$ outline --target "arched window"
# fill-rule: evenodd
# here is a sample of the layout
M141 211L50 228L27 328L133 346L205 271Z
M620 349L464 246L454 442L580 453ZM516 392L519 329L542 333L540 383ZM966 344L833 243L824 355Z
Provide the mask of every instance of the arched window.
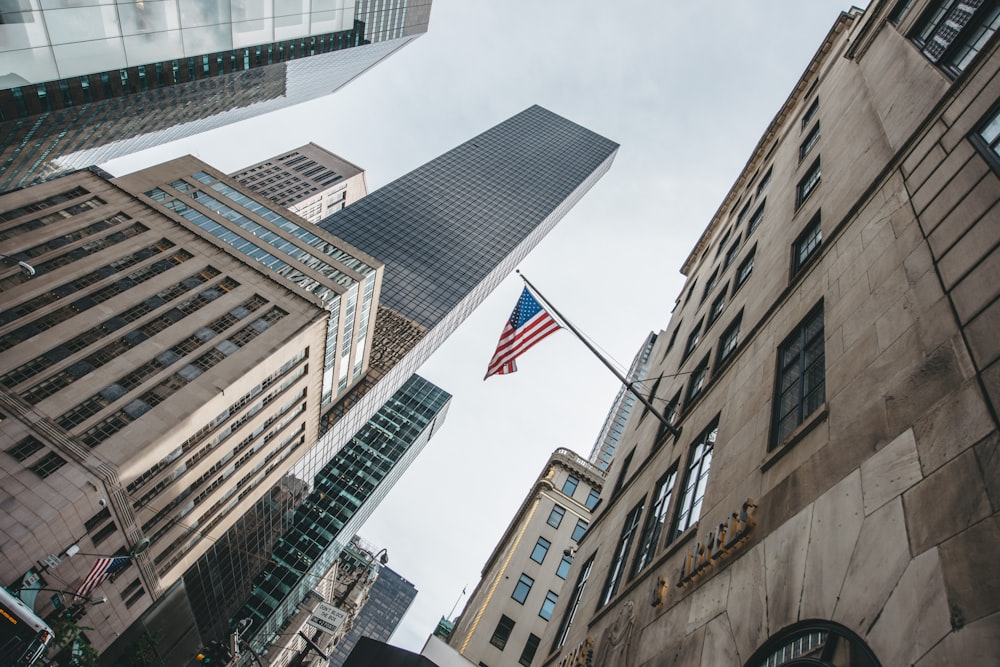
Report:
M882 667L873 652L859 636L849 629L832 621L812 620L797 623L776 633L746 662L744 667Z

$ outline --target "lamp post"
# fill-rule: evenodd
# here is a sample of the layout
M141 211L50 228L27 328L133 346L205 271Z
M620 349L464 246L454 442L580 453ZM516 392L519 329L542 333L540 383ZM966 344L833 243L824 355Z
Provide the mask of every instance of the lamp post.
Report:
M19 269L26 279L29 279L36 274L36 269L30 264L24 261L18 260L15 258L5 254L0 254L0 259L5 260L10 260L14 261Z

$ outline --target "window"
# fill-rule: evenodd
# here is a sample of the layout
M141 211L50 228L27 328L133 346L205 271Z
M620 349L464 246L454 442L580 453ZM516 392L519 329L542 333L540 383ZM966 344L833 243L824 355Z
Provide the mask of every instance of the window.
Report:
M711 463L713 450L717 435L719 418L715 417L712 422L695 440L692 444L687 465L685 480L674 527L671 536L671 541L695 523L699 518Z
M527 597L534 582L534 579L527 575L522 573L511 597L523 605Z
M540 564L543 563L545 557L551 545L550 541L542 537L539 537L534 548L530 558L534 561Z
M54 472L63 466L67 462L63 458L54 452L51 452L29 468L42 479L46 478Z
M717 267L712 273L709 278L707 283L700 303L703 303L713 290L716 285L719 270Z
M716 369L721 368L729 359L738 346L739 340L739 334L742 312L742 310L731 325L725 330L720 338L718 354L717 353Z
M711 326L720 316L724 308L726 295L725 290L715 299L710 308L707 318L706 328Z
M985 158L995 172L1000 173L1000 105L996 105L990 111L970 137L973 144Z
M822 405L825 399L825 370L823 305L821 301L806 318L779 347L777 377L774 403L775 409L772 446L782 442L812 413Z
M739 289L748 279L753 269L756 246L754 246L749 252L747 256L740 265L737 270L734 290Z
M567 606L565 614L561 622L560 627L553 645L553 651L564 644L576 614L592 569L594 559L593 555L583 566L573 590L570 602Z
M741 239L738 236L737 238L730 247L725 256L723 263L723 270L729 267L735 259L738 253Z
M670 351L675 343L678 333L684 321L680 320L674 329L668 342L667 348L664 353L664 359L666 355Z
M941 67L950 75L956 76L965 69L1000 26L1000 6L996 2L977 0L937 0L932 3L911 37L927 58Z
M663 413L671 427L677 424L678 413L678 409L680 401L680 389L667 405ZM669 432L667 425L661 422L656 438L656 443L662 443Z
M820 161L818 157L815 162L811 165L806 173L799 182L796 188L796 208L799 208L802 204L815 189L819 185L821 176Z
M721 253L729 239L732 231L732 226L728 229L727 229L720 241L716 253L715 258L717 259Z
M526 642L519 659L519 664L525 667L530 667L532 661L537 651L540 642L540 638L533 634L529 634L528 640Z
M899 1L890 14L888 19L891 24L898 25L913 4L914 0L899 0Z
M707 376L707 372L709 359L709 355L706 355L702 361L697 366L692 373L688 388L688 392L686 402L689 407L691 401L699 395L704 387Z
M690 355L696 347L700 339L701 327L701 322L699 322L689 336L684 350L684 354L682 358L682 361Z
M803 117L801 123L801 127L804 128L808 125L815 116L818 110L819 100L817 96L813 101L808 108Z
M804 159L815 145L820 136L820 125L818 121L810 131L802 143L799 148L799 159L800 161Z
M504 615L502 615L491 638L490 643L502 651L505 647L515 623L515 621Z
M599 607L606 605L616 594L623 577L626 562L632 545L643 508L643 503L641 500L628 514L625 519L620 537L616 546L606 582L600 598Z
M739 214L737 218L736 225L740 224L746 216L749 213L752 201L747 201L747 202L742 209Z
M697 284L697 278L691 284L685 297L684 303L686 304L689 300Z
M822 241L820 213L818 212L809 223L793 244L792 253L792 268L791 273L793 276L797 274L815 254Z
M576 526L575 526L571 537L575 542L579 542L585 534L588 526L588 522L582 519L578 519Z
M772 175L773 166L766 171L757 187L757 196L759 197L762 192L768 185Z
M671 499L673 488L676 482L677 468L675 466L657 481L654 493L652 506L645 523L639 545L639 549L632 570L632 577L652 562L665 522Z
M6 451L7 453L18 461L22 462L43 448L43 444L33 436L28 436Z
M559 528L566 509L558 505L554 505L547 520L547 524L555 528Z
M570 570L573 560L572 556L564 555L561 560L556 572L557 576L562 579L566 579Z
M562 493L569 497L572 497L580 481L575 477L570 474L565 481L562 487Z
M543 602L539 612L539 616L547 621L550 619L558 598L557 594L550 590L547 592L545 600Z
M748 223L748 228L747 235L749 236L760 224L763 218L763 217L766 200L763 200L750 219Z
M600 499L600 492L595 489L591 489L586 500L585 505L588 510L593 510L597 505Z
M618 476L612 493L612 497L616 496L621 489L628 473L630 465L632 461L634 453L634 448L623 460L621 466L621 470Z

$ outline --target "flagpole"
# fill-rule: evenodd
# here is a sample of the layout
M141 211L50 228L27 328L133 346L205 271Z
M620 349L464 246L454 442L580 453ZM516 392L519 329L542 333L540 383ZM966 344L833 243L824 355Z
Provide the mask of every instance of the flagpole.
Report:
M570 322L548 301L520 270L516 268L516 273L520 276L531 291L539 297L550 311L556 315L559 319L618 379L663 425L668 432L679 438L680 430L673 426L668 419L661 414L642 393L633 388L634 383L630 383Z

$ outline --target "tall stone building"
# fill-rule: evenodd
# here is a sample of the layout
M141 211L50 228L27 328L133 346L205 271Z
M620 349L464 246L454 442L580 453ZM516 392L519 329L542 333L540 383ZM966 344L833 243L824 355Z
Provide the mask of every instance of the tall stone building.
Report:
M266 197L278 205L311 222L316 223L351 204L367 194L367 186L363 170L315 144L311 143L243 169L231 175L237 182Z
M12 0L0 6L0 172L0 193L38 181L323 96L338 89L427 31L432 0L389 2L385 0L334 0L303 3L249 2L245 0L160 0L126 3L42 3Z
M1000 196L999 13L994 2L878 1L840 15L758 143L682 268L688 279L668 325L653 346L651 375L664 377L649 398L678 416L679 437L663 433L655 421L633 414L617 448L633 461L617 495L606 496L575 558L573 593L562 597L539 651L538 665L734 665L921 666L989 663L1000 654L1000 529L999 336Z
M480 581L470 596L448 639L449 646L471 664L486 665L531 665L544 651L540 646L541 637L554 621L554 612L561 597L568 595L571 589L567 585L578 544L587 531L592 512L600 501L604 478L603 471L569 450L560 448L553 453L484 566Z
M11 586L23 575L41 574L43 587L74 590L95 559L81 555L42 568L46 556L72 553L124 554L144 548L109 587L118 591L100 611L90 639L100 650L177 579L207 548L272 489L318 437L324 350L329 340L330 307L321 295L337 296L360 282L379 283L383 265L318 229L321 251L295 235L295 223L272 234L283 243L284 268L264 269L240 255L204 227L167 216L95 172L81 171L0 197L0 229L11 264L15 259L31 266L32 278L15 266L5 267L0 283L5 299L0 321L0 396L4 514L0 555ZM194 194L209 182L232 189L191 162L188 169L171 175L172 189ZM264 205L247 197L244 203L274 217ZM54 604L44 595L37 609L44 614Z

